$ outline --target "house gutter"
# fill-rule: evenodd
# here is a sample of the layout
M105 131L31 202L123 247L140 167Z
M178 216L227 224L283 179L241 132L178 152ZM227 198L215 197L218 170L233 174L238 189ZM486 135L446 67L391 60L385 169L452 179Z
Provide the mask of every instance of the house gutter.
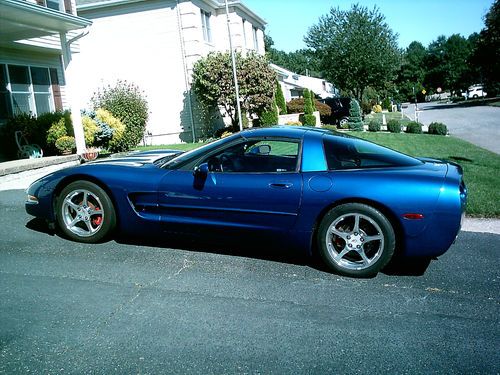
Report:
M176 13L177 17L181 50L182 61L186 92L189 108L190 120L191 124L192 138L193 143L196 143L195 125L192 104L191 89L189 81L189 77L186 60L185 47L183 32L182 20L179 7L180 3L179 0L176 0Z

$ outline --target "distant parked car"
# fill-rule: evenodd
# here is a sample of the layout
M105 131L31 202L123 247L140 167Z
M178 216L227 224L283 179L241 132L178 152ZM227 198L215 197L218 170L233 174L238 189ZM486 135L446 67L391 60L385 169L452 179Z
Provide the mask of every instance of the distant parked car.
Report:
M341 127L346 126L349 119L349 115L350 103L351 99L347 97L343 97L339 98L327 98L322 100L322 102L328 105L331 109L331 115L327 118L327 123L333 125L338 125Z
M479 84L477 84L469 87L467 91L467 98L469 99L474 98L483 97L487 96L487 94L483 89L483 85Z

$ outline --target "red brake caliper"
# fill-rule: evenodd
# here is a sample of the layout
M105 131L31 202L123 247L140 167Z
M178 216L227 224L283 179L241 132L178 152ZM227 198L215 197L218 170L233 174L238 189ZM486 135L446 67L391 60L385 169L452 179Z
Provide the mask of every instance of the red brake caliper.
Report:
M99 226L102 222L102 215L95 217L92 219L92 223L96 226ZM95 207L94 210L96 211L100 211L100 209L99 207Z

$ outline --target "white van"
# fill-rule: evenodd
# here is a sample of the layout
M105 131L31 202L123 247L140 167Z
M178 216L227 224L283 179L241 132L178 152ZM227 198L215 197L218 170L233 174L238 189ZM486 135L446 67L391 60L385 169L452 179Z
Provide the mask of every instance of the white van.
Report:
M484 90L483 92L483 85L479 84L477 84L469 87L467 91L467 98L471 99L472 98L484 97L488 95L487 94Z

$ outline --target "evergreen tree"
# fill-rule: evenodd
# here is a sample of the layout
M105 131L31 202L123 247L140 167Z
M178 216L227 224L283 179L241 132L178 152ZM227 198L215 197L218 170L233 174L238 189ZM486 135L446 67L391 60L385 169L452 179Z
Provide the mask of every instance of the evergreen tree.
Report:
M359 104L357 100L353 98L350 103L349 118L349 120L348 125L350 130L355 131L363 131L363 123Z
M304 89L303 93L304 99L304 125L315 126L316 124L316 118L313 114L313 108L311 100L311 95L309 90L308 89Z
M317 109L315 103L315 95L313 91L311 89L310 91L311 103L313 111L313 112L318 110Z
M276 93L275 97L277 108L278 106L279 114L284 115L282 114L287 114L287 110L286 103L281 86L279 82L277 80L276 87Z

